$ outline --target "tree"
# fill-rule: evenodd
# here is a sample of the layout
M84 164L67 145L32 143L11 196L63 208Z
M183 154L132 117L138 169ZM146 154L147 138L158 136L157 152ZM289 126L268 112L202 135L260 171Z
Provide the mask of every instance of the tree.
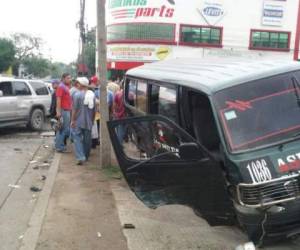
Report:
M86 42L85 55L84 55L87 66L88 66L90 76L91 75L95 75L96 67L96 28L93 28L89 30L86 35Z
M26 58L33 57L33 56L37 57L41 56L41 52L40 51L42 47L43 43L42 39L38 37L32 36L30 34L24 33L15 33L11 35L11 38L16 48L16 53L15 57L16 59L14 64L13 67L14 74L18 75L18 71L19 65L23 63Z
M61 78L62 74L66 72L70 73L74 78L76 75L76 63L74 62L69 64L65 64L60 62L55 62L51 64L50 69L50 74L51 78L56 79L57 79Z
M43 43L43 40L39 37L31 36L30 34L22 33L15 33L11 36L16 48L16 58L18 61L22 61L26 58L34 56L41 56L41 52L40 51L42 47Z
M51 63L50 61L39 56L30 56L32 57L28 57L23 60L23 63L26 69L26 73L29 75L34 75L32 76L42 78L48 76L50 73Z
M15 58L16 49L12 41L7 39L1 38L0 39L0 72L2 72L6 70L11 66L12 66Z

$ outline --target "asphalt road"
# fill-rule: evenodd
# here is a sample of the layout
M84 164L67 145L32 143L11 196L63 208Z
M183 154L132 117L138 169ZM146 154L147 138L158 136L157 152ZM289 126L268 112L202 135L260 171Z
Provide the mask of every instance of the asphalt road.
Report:
M234 226L225 226L211 227L202 218L195 215L192 209L184 206L174 205L164 206L154 210L149 209L142 204L129 189L127 185L122 181L111 183L113 193L115 198L121 224L129 223L134 225L135 229L122 230L127 240L129 250L138 250L142 249L153 250L187 250L233 250L239 245L241 245L249 241L246 236L241 230ZM294 239L275 243L258 249L269 250L300 250L300 237Z
M31 132L23 128L17 128L9 129L0 129L0 243L0 250L12 250L19 249L23 236L27 229L28 223L37 200L39 192L32 192L29 188L34 187L42 189L47 173L51 159L53 153L51 149L51 144L52 138L42 136L39 132Z

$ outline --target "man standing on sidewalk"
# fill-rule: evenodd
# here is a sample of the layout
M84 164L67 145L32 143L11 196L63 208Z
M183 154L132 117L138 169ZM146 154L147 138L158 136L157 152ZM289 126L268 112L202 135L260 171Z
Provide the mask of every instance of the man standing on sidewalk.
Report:
M56 96L57 100L56 105L56 115L59 120L62 124L61 129L57 131L56 135L55 144L55 148L57 152L64 152L66 151L65 138L69 137L70 131L70 116L71 106L72 104L69 90L71 81L71 75L68 73L64 73L62 76L61 82L58 87L56 91Z
M80 84L80 91L75 94L73 98L73 103L71 125L71 133L74 144L74 148L77 162L78 165L82 165L84 161L87 161L89 157L92 143L91 133L95 117L96 104L95 103L95 96L94 92L87 89L90 87L88 79L85 77L79 77L75 80Z

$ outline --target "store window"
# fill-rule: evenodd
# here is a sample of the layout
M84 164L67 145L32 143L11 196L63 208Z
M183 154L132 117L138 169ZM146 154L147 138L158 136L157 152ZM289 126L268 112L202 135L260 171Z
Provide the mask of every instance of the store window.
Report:
M251 30L250 37L250 44L249 48L251 49L274 50L284 51L288 51L290 47L290 32L265 31L263 30Z
M200 46L218 46L218 47L222 45L222 28L220 27L198 26L186 25L181 25L180 34L180 40L181 44L185 45Z
M124 24L111 25L107 27L107 41L110 42L156 42L175 43L175 24L148 23L126 23Z
M159 114L165 116L174 121L178 120L177 119L177 111L176 107L177 93L175 88L158 86L159 85L152 85L151 90L150 109L150 113L155 114Z

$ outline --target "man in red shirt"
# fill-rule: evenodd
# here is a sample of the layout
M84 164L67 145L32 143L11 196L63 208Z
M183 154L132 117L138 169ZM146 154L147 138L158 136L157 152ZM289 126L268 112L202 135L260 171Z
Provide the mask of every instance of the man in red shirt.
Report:
M56 151L59 152L64 152L66 151L66 147L64 141L66 137L69 137L70 131L70 115L72 103L70 93L69 91L71 82L71 75L68 73L64 73L62 76L61 82L58 87L56 91L56 115L59 120L62 121L62 125L60 130L56 132L55 147Z

